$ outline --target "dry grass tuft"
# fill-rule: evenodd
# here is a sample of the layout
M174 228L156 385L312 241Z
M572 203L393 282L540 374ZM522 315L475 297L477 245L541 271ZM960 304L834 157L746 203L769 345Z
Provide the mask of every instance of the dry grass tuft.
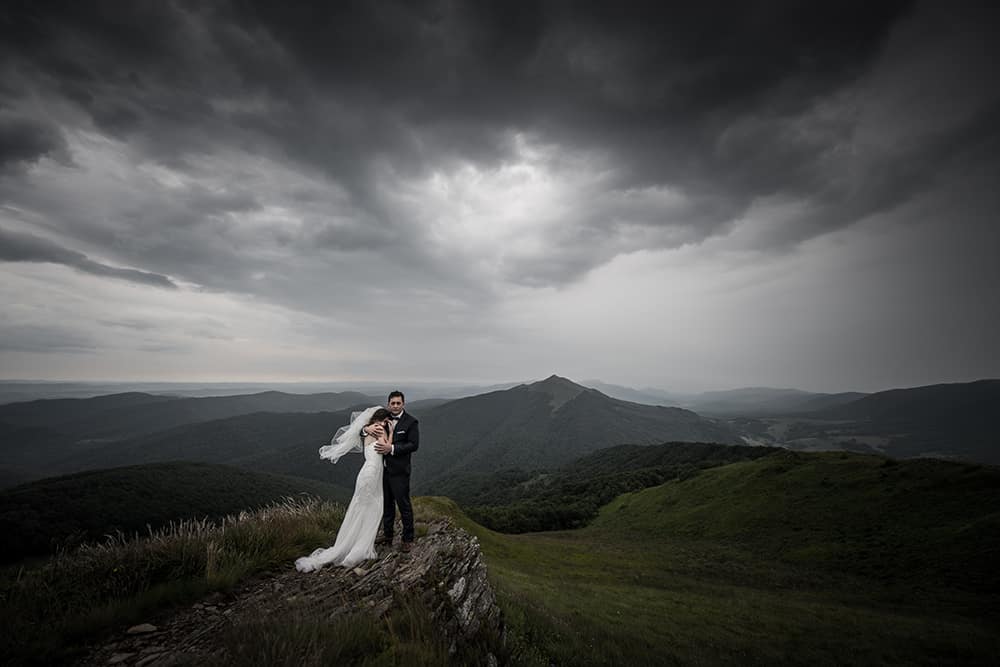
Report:
M233 514L218 521L190 520L175 522L144 536L115 533L101 542L62 552L45 561L0 572L0 622L6 628L0 649L15 662L40 663L69 656L70 646L83 640L92 640L110 628L135 621L154 607L187 602L213 590L225 590L250 574L274 568L287 568L296 557L326 543L342 522L343 506L309 496L287 497L258 511Z

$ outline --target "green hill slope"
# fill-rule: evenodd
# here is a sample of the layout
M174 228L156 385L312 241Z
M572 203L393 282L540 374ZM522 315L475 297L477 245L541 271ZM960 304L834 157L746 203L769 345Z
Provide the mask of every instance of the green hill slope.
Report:
M598 518L585 529L509 536L495 533L472 522L448 500L424 500L434 510L449 513L479 536L489 569L499 591L522 664L953 664L992 664L1000 648L1000 617L995 608L999 577L993 565L1000 554L1000 470L931 460L895 462L877 457L843 453L781 453L701 471L696 476L621 496L602 508Z
M694 478L621 496L604 508L588 530L605 535L643 534L656 539L705 539L733 544L766 558L839 572L849 572L889 582L915 584L932 579L935 584L1000 593L1000 577L994 565L1000 557L1000 469L930 460L896 461L875 456L840 453L807 454L787 451L754 461L743 462L703 471Z
M4 563L51 552L56 548L99 539L116 531L146 533L147 525L155 529L175 520L190 518L215 518L264 505L283 497L303 493L340 501L348 501L353 490L312 480L260 473L219 465L173 462L91 471L37 481L0 492L0 533L8 537L0 558Z
M599 508L620 494L658 485L670 480L689 477L701 469L762 457L776 452L774 448L676 442L650 446L624 445L599 450L556 470L525 471L516 469L487 474L458 474L432 484L430 493L450 497L461 505L475 520L492 529L512 533L581 527L595 517Z

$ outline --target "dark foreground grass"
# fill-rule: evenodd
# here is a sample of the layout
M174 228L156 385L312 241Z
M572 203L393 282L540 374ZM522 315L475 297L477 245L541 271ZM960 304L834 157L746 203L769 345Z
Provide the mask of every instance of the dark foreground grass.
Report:
M343 518L342 506L304 497L277 503L259 511L231 516L219 522L189 521L173 524L142 539L117 536L100 545L86 546L28 567L8 568L0 573L0 624L4 628L0 648L6 662L13 664L51 664L72 660L82 643L97 640L110 629L138 621L150 611L195 600L211 591L224 590L253 574L275 568L287 568L294 558L328 542Z
M343 507L313 498L288 499L258 511L228 517L219 523L186 520L143 538L118 536L100 545L87 546L26 567L4 570L0 583L3 664L68 664L84 652L86 645L99 641L109 631L147 619L150 612L189 603L212 591L228 589L245 578L261 572L287 570L295 558L329 542L343 518ZM408 665L482 664L481 646L460 647L452 656L440 630L436 625L424 591L414 590L410 596L400 596L385 617L363 612L333 619L306 608L234 622L222 638L230 665ZM417 536L427 532L423 525Z
M336 618L318 617L304 609L281 617L272 617L231 625L223 638L229 660L227 664L237 667L248 665L265 665L271 667L323 667L329 665L358 665L375 666L404 665L416 667L449 665L448 647L434 623L432 612L416 597L396 600L388 616L381 618L371 614L359 613Z
M479 537L510 628L511 648L518 663L545 665L743 664L993 664L1000 653L1000 617L994 607L998 576L991 566L997 556L1000 515L999 475L994 469L924 461L898 463L859 455L789 453L706 471L693 478L622 496L604 508L594 524L581 530L504 536L472 523L447 499L424 499L423 510L451 514Z

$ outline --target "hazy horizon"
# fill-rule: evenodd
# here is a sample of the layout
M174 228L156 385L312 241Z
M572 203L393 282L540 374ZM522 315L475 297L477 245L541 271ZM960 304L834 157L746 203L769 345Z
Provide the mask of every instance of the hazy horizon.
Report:
M206 382L357 381L486 384L553 373L632 387L691 392L753 386L792 387L814 392L871 391L999 377L1000 249L1000 87L996 83L998 9L922 2L665 6L644 4L377 2L353 4L218 2L21 4L5 12L0 30L0 375L43 379Z
M371 379L343 380L334 379L324 380L180 380L100 379L87 380L63 379L0 378L0 384L28 384L107 385L119 385L130 386L155 385L200 388L232 386L236 388L246 386L255 388L268 387L311 387L316 388L333 387L340 391L352 388L396 388L404 390L411 386L421 392L432 391L434 387L449 388L487 388L506 385L513 386L541 381L554 374L584 386L595 383L601 383L639 391L649 390L681 395L754 389L803 391L810 393L874 393L896 389L910 389L929 385L896 386L873 389L845 389L838 391L816 391L801 387L785 386L748 385L727 387L711 387L703 389L686 389L665 385L652 385L634 386L598 378L577 379L558 373L552 373L543 376L513 380L408 380L398 381ZM982 377L958 382L963 383L999 379L999 378ZM954 384L952 381L929 384Z

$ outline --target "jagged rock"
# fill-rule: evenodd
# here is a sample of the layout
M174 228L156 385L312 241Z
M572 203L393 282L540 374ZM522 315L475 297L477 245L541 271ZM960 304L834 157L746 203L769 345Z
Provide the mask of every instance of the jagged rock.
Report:
M433 614L434 623L454 655L474 645L483 665L499 665L497 654L482 652L484 646L502 645L505 635L503 620L488 578L477 539L444 518L424 525L425 532L408 555L386 546L380 549L378 558L351 569L328 567L312 573L298 573L292 566L284 573L256 578L242 583L229 595L215 594L176 614L157 620L159 628L154 648L147 633L158 629L152 624L143 624L153 628L100 647L80 662L86 665L102 665L117 657L117 664L140 664L144 667L163 667L182 664L215 664L226 662L225 648L221 642L227 627L270 617L282 618L294 613L306 613L310 618L334 618L364 610L377 615L387 615L401 597L418 597Z
M148 623L143 623L145 624L136 625L129 628L125 633L131 635L138 634L142 634L149 633L157 631L157 627L153 625Z

